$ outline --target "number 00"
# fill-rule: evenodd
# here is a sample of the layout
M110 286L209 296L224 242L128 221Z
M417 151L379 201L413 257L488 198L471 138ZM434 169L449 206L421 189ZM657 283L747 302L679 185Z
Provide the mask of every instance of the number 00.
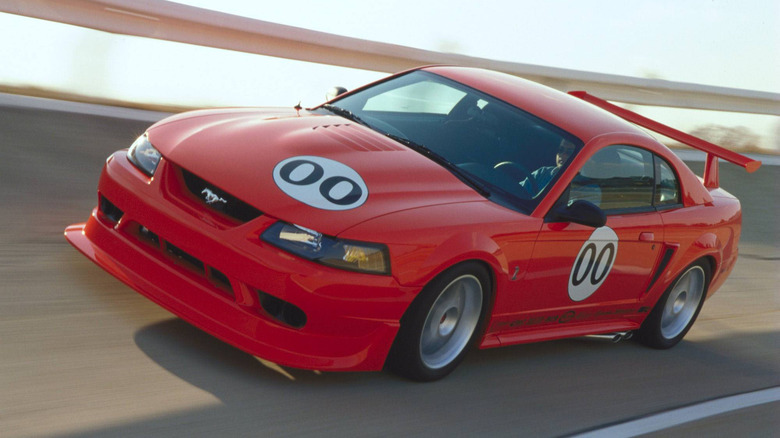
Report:
M612 264L615 252L614 243L610 242L602 248L598 255L596 253L596 244L590 243L585 247L576 261L572 277L572 286L578 286L589 278L591 284L595 286L603 281ZM580 272L585 261L587 256L587 264L582 273Z

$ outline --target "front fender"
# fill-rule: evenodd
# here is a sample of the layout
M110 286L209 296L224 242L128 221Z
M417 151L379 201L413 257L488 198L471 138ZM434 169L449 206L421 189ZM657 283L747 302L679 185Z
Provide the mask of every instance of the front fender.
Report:
M453 265L469 260L477 260L487 263L496 276L506 275L509 270L509 264L505 254L497 243L489 237L477 232L464 232L452 236L436 247L427 257L412 276L414 285L425 285L436 276Z
M507 273L524 272L526 267L521 265L526 262L543 221L530 218L487 201L464 203L456 203L405 210L364 222L344 232L340 237L364 241L380 242L389 246L393 275L399 284L405 286L423 286L446 269L458 263L469 260L481 261L489 266L499 285L507 278Z

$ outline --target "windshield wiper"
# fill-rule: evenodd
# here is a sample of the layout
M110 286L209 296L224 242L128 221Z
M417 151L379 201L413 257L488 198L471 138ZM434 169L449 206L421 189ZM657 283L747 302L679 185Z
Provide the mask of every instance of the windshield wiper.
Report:
M491 192L486 185L445 158L423 145L414 142L404 137L388 133L383 133L388 137L426 156L430 159L446 168L458 178L465 183L470 186L481 195L487 198L491 197ZM351 111L331 104L324 104L321 107L339 116L376 130L376 129L364 121L358 116Z
M482 196L489 198L492 193L485 184L456 165L427 147L401 136L380 131L386 136L426 156L447 169L462 181L471 187ZM371 129L377 130L351 111L331 104L325 104L320 107L337 115L368 127Z
M433 161L441 165L447 169L459 179L471 187L481 195L487 198L491 197L491 192L486 185L453 163L437 153L425 146L417 143L406 138L394 134L386 133L386 136L424 155Z
M365 126L370 127L367 123L358 116L351 111L334 105L329 104L325 104L321 106L321 107L337 115Z

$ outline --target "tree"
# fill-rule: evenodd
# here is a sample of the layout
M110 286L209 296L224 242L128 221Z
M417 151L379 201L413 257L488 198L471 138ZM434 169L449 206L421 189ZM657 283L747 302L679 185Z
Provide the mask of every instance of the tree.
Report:
M690 134L731 150L753 150L758 149L760 142L760 137L749 129L743 126L730 127L713 124L709 124L694 129Z

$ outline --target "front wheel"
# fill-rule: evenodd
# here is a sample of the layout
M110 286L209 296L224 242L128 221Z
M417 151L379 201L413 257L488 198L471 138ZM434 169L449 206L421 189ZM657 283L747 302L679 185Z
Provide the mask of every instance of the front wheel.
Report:
M682 340L693 324L701 309L705 299L710 277L710 265L704 261L698 261L686 269L672 284L662 296L637 333L637 340L644 344L657 349L667 349L672 347Z
M490 284L490 277L485 268L476 263L464 263L446 271L426 286L401 320L401 327L388 358L388 364L391 370L402 376L419 381L430 381L440 379L451 373L463 359L467 351L481 330L485 312Z

